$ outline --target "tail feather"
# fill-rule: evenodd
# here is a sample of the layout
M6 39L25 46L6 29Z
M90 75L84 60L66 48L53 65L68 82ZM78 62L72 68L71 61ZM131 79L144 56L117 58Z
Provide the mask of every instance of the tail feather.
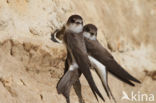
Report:
M108 72L106 71L105 70L106 73L103 72L105 71L101 69L103 68L95 68L95 70L99 77L105 90L107 95L109 98L110 100L112 98L115 103L116 103L116 100L112 93L108 84L108 74L107 76ZM105 69L104 67L103 69ZM105 74L107 75L104 75Z
M60 95L61 93L64 94L65 92L66 91L70 91L68 90L71 83L70 84L71 80L70 82L71 78L71 73L73 72L67 71L65 75L60 79L57 85L57 90Z
M108 76L107 74L106 76L107 86L110 94L115 103L117 103L115 98L114 95L113 95L111 90L108 84ZM108 74L108 71L106 71L107 73Z
M102 64L97 60L91 56L89 56L89 59L91 63L99 77L102 83L108 97L110 98L109 92L107 86L107 79L106 81L107 74L105 66Z
M97 95L104 101L105 101L102 95L98 89L93 79L91 72L89 68L89 65L85 65L89 63L87 61L89 60L85 60L85 58L82 58L82 55L79 56L78 53L76 57L75 55L76 58L74 59L78 60L76 62L78 63L80 71L85 77L93 93L97 100L98 102Z
M111 91L109 86L108 83L108 73L109 72L105 71L107 73L104 73L107 75L102 74L104 71L104 70L102 72L102 68L96 68L95 67L96 72L100 78L102 83L107 95L109 98L110 100L112 98L115 103L117 103L115 98ZM103 68L103 70L104 69L106 68Z
M135 82L140 83L141 83L141 82L131 75L125 70L114 60L115 61L111 61L110 64L106 65L106 66L108 69L108 71L117 77L121 80L133 86L135 85L128 80L131 80Z
M101 75L102 72L98 70L100 68L95 68L95 70L100 79L105 90L108 97L110 98L110 95L105 82L104 83L104 79L107 79L103 76L105 75Z
M88 76L86 76L86 72L84 75L87 80L90 87L93 93L97 100L98 102L97 94L96 96L95 91L100 97L103 101L105 101L102 95L98 89L97 88L95 84L96 83L92 81L93 79L94 78L90 79L92 78L88 78Z
M109 88L109 84L108 86L109 92L111 96L115 103L117 103L115 98L111 91L110 86Z
M131 81L128 80L129 80L118 75L115 75L115 74L114 75L122 81L132 86L135 86L135 84L132 83ZM113 73L112 73L113 74Z
M78 70L70 71L68 70L60 80L57 85L57 90L59 94L63 94L65 97L69 97L70 89L71 87L79 78Z

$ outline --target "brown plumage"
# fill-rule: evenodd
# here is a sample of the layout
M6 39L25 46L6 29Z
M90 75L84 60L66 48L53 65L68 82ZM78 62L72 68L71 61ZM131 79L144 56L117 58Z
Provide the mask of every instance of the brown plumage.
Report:
M70 47L69 50L72 48L73 52L72 50L73 55L75 55L77 60L78 65L80 65L79 70L82 70L83 67L88 68L84 66L83 63L84 62L90 66L89 61L90 60L86 59L87 53L90 55L96 59L105 66L106 66L107 71L108 71L118 78L119 79L124 82L132 86L136 86L130 81L133 81L139 83L141 82L135 78L128 73L123 67L119 65L110 53L98 42L96 38L95 39L96 40L92 40L90 39L85 37L85 41L85 45L84 43L81 44L81 42L84 42L84 41L81 41L82 39L78 39L79 38L83 38L82 35L78 35L81 37L77 37L77 35L73 35L73 33L70 38L70 36L65 38L66 43L67 47ZM90 24L89 24L85 26L84 27L84 31L89 32L90 32L91 36L94 36L95 34L95 38L97 35L97 29L94 25ZM74 43L78 44L76 48L80 48L80 50L75 48L73 45L75 45ZM109 96L108 90L104 87L105 89L108 96ZM78 38L76 39L81 40L78 42L76 42L77 40L72 38ZM113 98L114 98L110 90L109 85L108 87L110 92ZM82 71L85 73L89 70L85 70L87 71ZM86 47L87 48L87 52L86 54ZM83 52L83 53L80 52L84 51ZM78 73L81 74L81 72ZM72 85L72 84L73 83L69 84ZM93 92L94 94L96 93L94 92ZM68 32L67 34L69 34ZM78 72L77 70L76 72Z
M98 94L103 101L104 101L104 99L103 97L96 86L96 85L91 74L90 69L90 61L89 61L87 52L82 31L80 32L76 32L82 29L81 28L80 23L82 26L83 22L81 22L82 18L80 16L76 15L74 15L69 18L65 27L70 29L66 29L64 33L63 40L66 46L69 56L69 58L71 59L67 60L68 64L67 66L69 66L73 63L74 63L75 61L78 66L77 70L75 72L75 68L74 70L68 70L61 79L58 83L57 87L58 93L62 93L66 98L67 99L67 103L70 103L69 96L71 86L73 83L73 81L76 81L75 77L78 79L79 77L79 75L77 76L74 75L76 74L80 74L78 73L78 69L85 77L93 93L97 100L98 100L97 97ZM83 26L82 27L83 29Z
M98 60L99 61L104 65L105 65L107 70L119 79L122 80L122 81L127 83L132 86L136 86L129 80L131 80L135 82L139 83L141 82L132 76L118 64L110 53L104 48L103 47L100 43L96 40L93 41L85 38L85 41L88 53Z
M65 33L64 40L66 44L67 49L69 50L70 54L72 54L78 65L80 70L80 72L82 72L87 80L91 89L97 99L96 93L95 95L96 92L104 101L103 97L97 88L93 79L91 73L89 69L90 69L90 65L91 65L89 60L88 57L88 56L86 48L84 41L84 37L83 37L82 33L78 34L73 33L69 31L68 31L66 32Z

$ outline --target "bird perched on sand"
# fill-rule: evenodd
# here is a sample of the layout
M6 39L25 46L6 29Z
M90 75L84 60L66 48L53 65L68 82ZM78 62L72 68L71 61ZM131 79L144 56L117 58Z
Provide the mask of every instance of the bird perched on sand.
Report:
M57 91L62 94L66 97L67 103L70 103L69 94L69 90L71 90L67 88L71 87L68 85L72 83L72 80L75 81L74 79L77 72L74 73L74 71L80 71L85 77L93 93L97 100L97 94L104 102L104 99L100 92L99 91L93 79L92 75L90 71L90 65L91 65L88 57L87 50L86 48L84 39L83 34L83 20L81 16L77 15L74 15L70 16L66 24L65 23L65 28L63 38L63 42L66 46L68 54L67 56L68 70L63 77L59 82L57 86ZM69 78L73 78L71 79L69 81Z
M109 72L111 73L119 79L128 84L132 86L134 86L134 84L130 81L138 82L136 83L140 83L141 82L132 76L126 71L118 64L110 53L98 42L97 37L97 29L95 25L91 24L88 24L84 26L83 30L83 34L87 51L89 60L91 64L91 65L95 70L99 76L102 82L104 88L106 92L108 97L110 98L110 96L112 97L115 102L117 102L116 101L110 89L108 84L108 80L107 73ZM69 91L70 89L70 87L74 84L76 80L75 78L77 78L78 79L81 74L81 73L78 69L77 71L73 71L69 74L77 74L73 80L71 75L70 80L68 77L68 81L70 85L68 89ZM63 29L59 30L61 31L60 33L58 32L54 34L55 35L64 35ZM68 65L65 66L65 71L68 71ZM64 76L59 80L61 81L68 72L65 72ZM67 53L67 58L69 58L68 54ZM54 37L52 34L53 40L54 38ZM59 42L56 39L55 40L55 41ZM60 81L58 84L59 85ZM67 63L67 60L66 61ZM69 92L68 93L69 95Z

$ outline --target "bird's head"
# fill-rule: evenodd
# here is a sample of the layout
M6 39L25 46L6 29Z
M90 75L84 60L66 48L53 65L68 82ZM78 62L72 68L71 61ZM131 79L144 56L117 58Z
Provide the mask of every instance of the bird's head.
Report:
M77 15L74 15L70 16L66 24L60 29L55 30L54 33L51 34L51 40L55 42L62 43L63 42L64 32L67 30L71 31L75 33L79 33L83 31L83 20L81 16Z
M97 27L95 25L91 24L88 24L84 26L83 31L83 36L88 39L92 40L96 40L97 34Z
M83 20L81 16L77 15L73 15L71 16L70 16L67 22L65 27L67 31L68 30L69 30L75 33L79 33L83 31Z

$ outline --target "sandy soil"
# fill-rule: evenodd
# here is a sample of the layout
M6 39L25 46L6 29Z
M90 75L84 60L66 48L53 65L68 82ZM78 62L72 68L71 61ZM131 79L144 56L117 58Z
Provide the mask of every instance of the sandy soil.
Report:
M69 1L71 0L0 0L0 91L0 103L65 103L65 100L63 96L57 94L56 85L63 73L64 63L66 56L66 50L64 45L53 43L50 39L50 34L57 28L61 27L66 21L71 14L80 14L84 19L85 23L94 23L98 28L98 39L103 46L109 50L116 59L127 71L140 80L143 84L137 84L134 88L118 80L110 74L109 77L109 84L114 95L118 103L155 103L156 101L149 101L151 96L152 95L156 96L156 48L156 40L156 0L117 0L119 1L111 0L85 0L81 1L75 0ZM80 79L82 87L82 99L75 93L79 93L78 87L72 88L71 95L71 103L97 103L83 75ZM100 81L94 71L92 71L95 80L106 101L105 103L114 103L108 99ZM127 93L131 99L132 93L136 94L136 100L132 101L121 99L123 95L123 91ZM141 101L139 98L143 94L147 94L147 102L145 99ZM102 102L99 98L99 103L103 103Z

